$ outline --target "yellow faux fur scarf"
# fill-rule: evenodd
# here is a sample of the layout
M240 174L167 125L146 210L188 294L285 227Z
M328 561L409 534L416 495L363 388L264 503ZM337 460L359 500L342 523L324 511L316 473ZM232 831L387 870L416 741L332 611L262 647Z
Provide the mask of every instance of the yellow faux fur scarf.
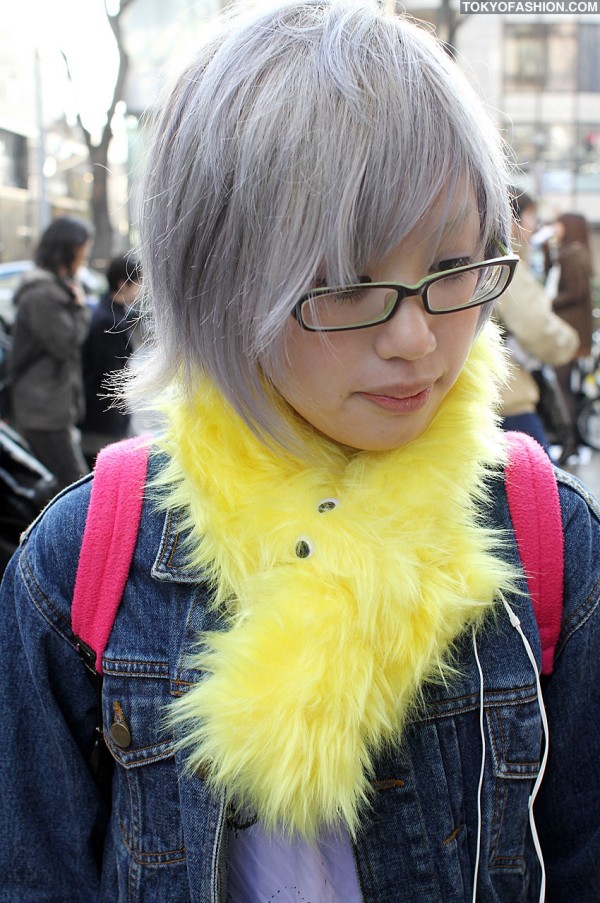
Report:
M312 440L320 465L277 454L260 442L213 388L205 385L194 404L180 402L171 411L166 446L172 459L161 481L167 504L185 508L193 541L188 549L192 565L203 568L215 584L215 603L226 611L227 630L204 635L194 665L204 676L172 707L170 720L184 724L192 769L203 767L214 790L256 811L264 827L313 837L321 826L341 821L353 835L369 793L373 757L390 741L397 742L424 681L446 679L452 671L451 644L466 627L480 621L499 591L510 586L512 574L497 554L498 539L480 525L477 511L485 497L484 474L503 459L503 442L492 412L504 367L496 335L490 330L477 340L461 376L426 433L417 441L388 453L348 453L317 434Z

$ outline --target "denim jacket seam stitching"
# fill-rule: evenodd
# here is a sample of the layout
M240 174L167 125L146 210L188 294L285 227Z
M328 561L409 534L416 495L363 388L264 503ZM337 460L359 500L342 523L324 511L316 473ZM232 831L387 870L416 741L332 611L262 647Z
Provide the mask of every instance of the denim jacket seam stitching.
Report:
M459 715L465 714L479 708L479 702L473 693L471 703L465 704L458 707L447 708L448 703L444 701L444 711L426 712L420 717L414 717L408 722L411 724L420 724L444 718L449 718ZM509 700L505 699L486 699L483 707L487 710L508 707L512 708L517 706L529 704L537 699L534 684L521 688L530 691L530 695L522 698ZM498 691L499 696L506 691ZM467 697L456 697L464 700ZM486 690L486 697L490 694Z
M598 509L598 501L587 488L574 482L572 475L559 468L555 468L557 483L562 486L573 492L583 500L591 513L597 521L600 521L600 515ZM561 500L561 507L564 513L564 507ZM569 520L572 520L570 515Z
M223 844L224 820L224 812L222 815L219 810L221 805L219 798L211 794L210 799L210 805L207 822L208 825L212 825L213 814L216 809L215 832L215 836L211 851L210 865L211 871L210 877L211 893L218 888L219 874L219 843ZM219 839L219 829L222 833Z
M498 856L498 847L500 835L499 822L497 817L497 813L500 805L499 800L500 792L504 793L504 788L499 780L494 780L494 798L492 816L490 827L490 846L488 858L488 868L495 861Z
M169 569L173 569L172 567L172 563L179 541L180 532L176 530L168 559L167 560L166 565ZM171 525L171 513L169 513L170 520L169 521L169 529ZM176 567L175 570L179 570ZM178 518L179 521L179 515Z
M418 814L421 831L421 837L424 842L423 845L426 851L428 860L429 872L434 883L435 900L444 903L440 894L439 882L434 869L434 864L435 858L432 854L430 839L427 830L426 823L423 817L423 811L420 798L419 797ZM410 773L409 779L412 787L417 787L416 778L411 757L408 761Z
M135 859L131 851L135 846L134 842L137 823L137 817L133 799L132 781L128 772L126 772L126 779L130 803L130 807L132 826L131 824L132 832L130 835L121 819L120 824L122 841L130 853L131 859L128 870L128 892L131 899L133 891L132 880L133 882L133 867L135 863ZM131 843L127 843L127 836L129 836Z
M502 719L498 718L498 727L500 735L500 748L501 756L499 757L504 765L510 768L526 768L530 767L539 769L540 765L539 759L531 761L514 761L508 758L506 750L506 745L504 729ZM494 730L489 720L490 730L493 748L497 749ZM501 776L506 777L503 773Z
M142 866L169 865L185 862L187 850L185 846L179 849L162 852L158 851L147 852L141 849L137 849L127 840L125 836L122 836L123 842L127 849L130 855L137 865ZM164 857L169 857L177 853L180 858L172 859L174 858L165 859L163 863L156 863L144 861L145 857L160 859Z
M185 670L190 670L183 665L183 660L187 655L186 651L191 643L191 635L193 629L191 623L197 606L200 602L201 594L200 587L197 587L194 594L188 609L183 639L180 652L178 657L175 681L179 684L185 683L180 676ZM191 681L186 683L191 686L194 682Z
M164 864L168 864L185 861L187 850L186 846L172 850L162 851L147 851L133 842L133 837L126 827L122 820L119 820L119 828L122 840L128 852L138 865L153 865L153 863L144 862L141 857L152 857L157 859L177 854L181 854L179 859L172 859L166 860Z
M107 678L124 678L134 680L148 680L168 682L169 678L167 674L159 674L150 672L146 672L126 670L112 670L104 669L104 676Z
M160 544L155 566L159 569L164 569L166 566L166 560L168 560L168 548L171 535L172 512L170 509L167 513L166 523L163 529L163 533Z
M166 522L161 540L161 543L155 564L156 569L165 572L170 572L176 575L186 575L186 569L182 567L173 566L173 558L179 542L180 531L176 528L181 516L180 511L174 512L168 509Z
M168 667L168 660L149 660L127 659L114 658L107 656L104 661L111 664L127 666L131 665L145 667L149 666L154 667Z
M583 603L563 622L562 628L564 635L560 638L556 648L555 658L557 659L561 654L569 641L587 622L596 612L600 603L600 594L597 593L600 589L600 578L595 584ZM592 603L595 593L597 596Z
M525 856L518 857L499 857L492 862L489 866L491 872L503 871L513 871L517 867L521 872L525 863Z
M175 752L174 745L174 741L171 739L158 744L152 744L148 746L133 749L128 754L118 755L115 751L113 755L125 768L140 765L151 764L157 761L162 761L173 756ZM140 759L140 754L156 748L165 747L162 750L147 758L141 757ZM109 748L112 750L118 749L114 743L109 743Z
M492 752L497 763L503 761L503 740L502 729L500 726L500 742L499 747L491 717L491 713L489 711L486 718L489 736L490 736Z
M26 555L24 548L19 557L18 565L22 584L33 606L46 623L70 646L74 649L76 648L71 622L64 618L62 614L54 607L45 595L38 584L33 571ZM53 614L56 620L52 619Z

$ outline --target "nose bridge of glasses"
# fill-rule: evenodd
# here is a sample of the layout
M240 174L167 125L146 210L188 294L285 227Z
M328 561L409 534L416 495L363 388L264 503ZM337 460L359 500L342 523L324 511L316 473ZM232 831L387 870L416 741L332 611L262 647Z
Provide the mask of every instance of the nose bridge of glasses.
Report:
M414 285L396 283L389 285L388 292L393 293L393 302L386 305L387 310L386 321L397 316L400 307L406 308L412 306L403 303L412 298L416 299L416 307L423 313L429 313L428 304L426 299L427 283Z
M423 301L425 299L428 283L424 282L425 283L418 283L414 285L402 284L401 283L391 284L389 288L395 292L395 301L394 306L396 310L401 301L411 297L416 297Z
M439 274L435 274L435 277L428 277L413 285L403 284L398 283L393 286L396 294L396 299L389 316L395 316L402 302L412 297L419 299L421 309L427 313L431 313L428 291L431 285L439 280Z

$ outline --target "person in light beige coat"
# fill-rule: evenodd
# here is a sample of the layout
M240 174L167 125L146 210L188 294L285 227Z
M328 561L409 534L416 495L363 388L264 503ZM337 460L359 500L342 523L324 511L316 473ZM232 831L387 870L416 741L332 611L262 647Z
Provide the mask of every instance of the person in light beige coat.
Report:
M512 283L497 303L496 317L504 330L513 365L511 378L502 393L501 412L505 428L526 432L535 437L546 449L548 444L543 425L537 411L540 395L538 385L530 371L546 364L553 367L570 362L575 356L579 346L578 332L552 311L552 300L534 275L528 263L526 236L535 228L535 205L529 196L516 190L513 205L515 220L513 231L514 246L521 258Z

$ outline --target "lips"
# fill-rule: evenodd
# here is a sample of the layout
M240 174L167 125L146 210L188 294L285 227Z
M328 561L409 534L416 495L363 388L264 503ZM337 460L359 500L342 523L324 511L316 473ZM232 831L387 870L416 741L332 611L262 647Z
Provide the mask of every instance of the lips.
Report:
M415 384L398 385L385 387L380 387L361 392L361 394L368 396L389 398L399 400L412 398L430 389L433 383L433 379L431 381Z
M416 412L426 405L431 393L432 383L418 385L386 387L371 391L358 393L360 397L381 409L398 414L407 414Z

